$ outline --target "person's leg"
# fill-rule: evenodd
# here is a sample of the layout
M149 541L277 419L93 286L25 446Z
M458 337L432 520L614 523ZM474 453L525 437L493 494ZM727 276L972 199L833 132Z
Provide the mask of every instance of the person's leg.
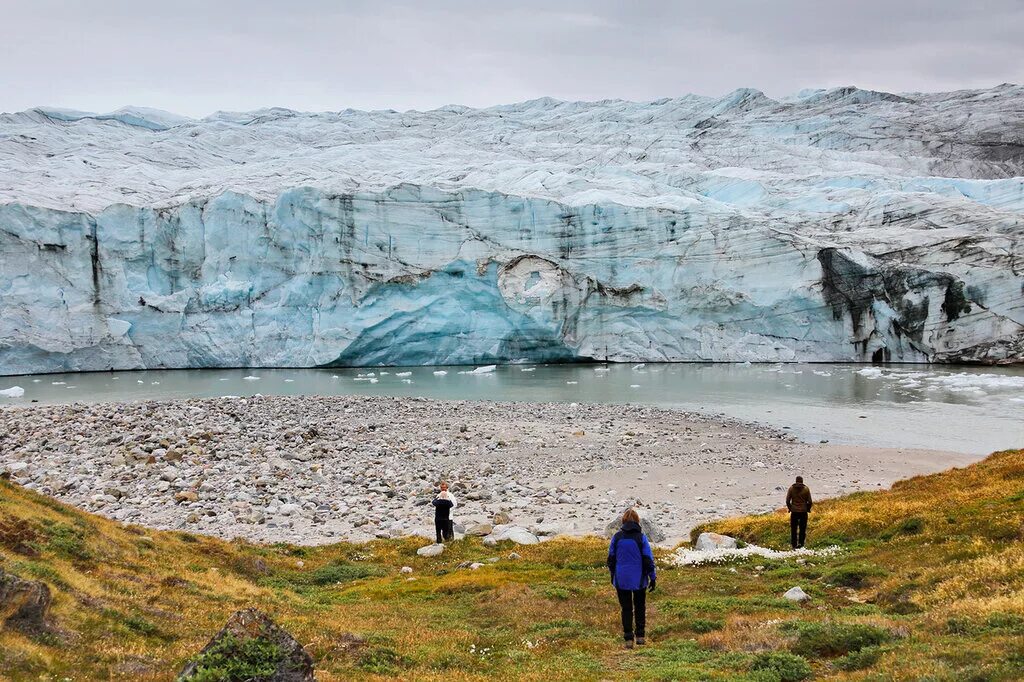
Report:
M444 521L435 519L435 523L436 543L441 545L443 538L443 529Z
M624 636L624 640L630 642L634 639L633 626L633 592L628 590L617 589L617 594L621 612L621 618Z
M450 518L446 525L446 529L447 539L450 541L454 540L454 523Z
M808 519L808 513L805 512L800 515L799 524L799 547L804 547L806 538L806 534Z
M637 639L640 640L645 637L646 611L646 591L643 589L633 591L633 602L635 614L636 632Z
M798 514L795 512L791 512L790 524L791 528L791 545L792 549L796 549L798 546L798 538L797 534L798 530Z

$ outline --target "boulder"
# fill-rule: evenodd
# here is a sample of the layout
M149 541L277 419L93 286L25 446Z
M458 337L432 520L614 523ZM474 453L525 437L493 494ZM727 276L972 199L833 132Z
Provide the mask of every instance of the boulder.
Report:
M731 537L715 533L706 532L699 535L694 546L697 551L714 551L720 549L733 549L737 548L737 541Z
M641 529L651 543L657 543L665 541L666 536L649 511L637 508L640 518ZM621 527L621 520L623 513L627 510L623 509L605 528L605 537L611 538Z
M526 545L536 544L540 541L535 535L525 528L519 526L503 525L495 526L491 534L485 539L485 543L489 545L494 543L486 543L486 540L492 539L495 543L508 540L517 544Z
M798 586L795 586L784 593L783 598L793 602L801 603L809 600L812 598Z
M465 536L482 537L489 535L493 530L493 525L486 523L470 524L465 530Z
M222 630L216 634L198 655L182 670L177 679L181 682L194 679L204 664L204 655L214 652L230 657L232 651L239 651L239 644L252 640L263 640L274 644L280 653L275 663L274 673L258 678L267 682L311 682L315 681L313 659L289 633L278 626L265 614L252 608L239 611L232 615Z
M422 547L417 550L417 555L425 557L435 557L441 555L444 551L445 548L443 544L433 544Z
M30 635L35 635L53 632L52 628L48 621L48 615L51 602L51 595L48 585L38 581L26 580L0 569L0 619L5 627Z
M509 514L505 512L498 512L494 514L492 521L493 525L506 525L511 523L511 518Z

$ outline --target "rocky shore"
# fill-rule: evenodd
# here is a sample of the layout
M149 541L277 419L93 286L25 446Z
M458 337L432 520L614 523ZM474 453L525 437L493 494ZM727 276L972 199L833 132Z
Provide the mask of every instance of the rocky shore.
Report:
M474 402L344 396L256 397L0 408L0 472L22 485L120 521L232 538L312 544L418 534L433 537L431 500L441 479L449 482L459 504L454 514L459 530L484 535L492 524L521 526L536 536L600 533L625 506L637 503L661 527L669 544L683 538L694 525L710 518L780 508L785 487L795 473L803 473L818 497L881 487L908 475L945 469L974 459L958 453L861 448L800 443L783 431L713 416L638 406L598 404Z

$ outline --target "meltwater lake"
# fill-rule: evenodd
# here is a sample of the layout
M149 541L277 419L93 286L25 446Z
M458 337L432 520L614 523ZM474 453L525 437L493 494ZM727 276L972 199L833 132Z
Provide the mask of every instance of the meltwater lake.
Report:
M805 441L904 448L921 448L983 454L996 450L1024 446L1024 367L989 368L906 365L875 367L860 365L802 364L691 364L523 365L488 367L430 367L338 369L224 369L129 371L0 377L0 391L16 386L24 389L23 397L0 397L0 406L59 403L263 395L337 395L416 396L440 399L649 404L730 416L784 428Z

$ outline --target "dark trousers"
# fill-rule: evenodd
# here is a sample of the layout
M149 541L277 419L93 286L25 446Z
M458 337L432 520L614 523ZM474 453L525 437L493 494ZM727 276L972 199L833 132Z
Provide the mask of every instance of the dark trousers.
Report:
M808 512L791 512L791 517L790 521L791 529L791 544L794 549L805 546L806 534L808 519Z
M630 641L634 639L634 614L636 627L635 632L636 637L645 637L646 611L646 593L645 589L635 590L627 590L617 589L618 600L621 608L621 617L625 641Z
M449 519L435 519L435 524L436 540L439 545L444 540L452 540L454 536L453 527L453 522Z

